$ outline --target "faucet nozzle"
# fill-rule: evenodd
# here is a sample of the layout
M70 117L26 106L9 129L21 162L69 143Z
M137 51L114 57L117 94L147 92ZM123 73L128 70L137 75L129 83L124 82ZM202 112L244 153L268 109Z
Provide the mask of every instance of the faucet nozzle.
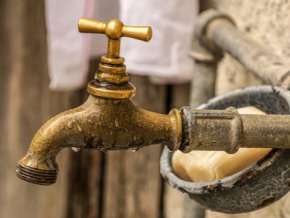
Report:
M20 178L24 180L35 184L44 185L50 185L55 183L57 178L58 170L56 169L50 170L46 170L34 168L23 164L19 161L17 165L16 171L16 175Z

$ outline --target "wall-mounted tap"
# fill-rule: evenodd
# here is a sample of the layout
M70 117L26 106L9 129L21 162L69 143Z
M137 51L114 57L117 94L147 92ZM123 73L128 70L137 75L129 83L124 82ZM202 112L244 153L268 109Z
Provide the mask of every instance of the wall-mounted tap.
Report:
M151 27L130 27L117 20L113 20L106 23L82 18L79 23L79 31L90 33L104 33L108 38L108 54L102 57L94 80L88 84L89 97L83 105L55 116L42 126L33 138L26 155L19 160L16 171L17 176L26 181L43 185L53 184L56 180L58 169L55 159L60 150L67 147L72 147L103 150L101 151L130 149L135 150L152 144L163 143L171 150L181 150L187 152L194 149L207 150L225 150L231 153L235 152L239 147L251 147L255 146L264 147L270 145L280 148L290 147L290 116L284 115L239 115L235 108L230 108L226 110L191 110L186 107L179 111L174 109L167 115L150 112L137 107L131 100L135 93L135 87L130 83L123 58L119 56L120 44L121 37L128 37L146 41L151 40L152 32ZM251 143L252 139L256 143Z
M51 119L41 127L34 137L25 156L19 160L16 172L19 177L29 182L46 185L53 184L56 180L58 168L55 160L56 156L60 150L66 147L72 147L94 149L98 149L103 151L129 149L136 150L144 146L160 143L165 143L171 150L176 150L181 141L181 118L178 110L174 109L168 115L164 115L155 113L141 109L134 104L131 100L135 93L135 87L129 82L129 78L124 64L124 58L119 57L120 43L122 37L129 37L148 42L152 36L152 32L151 27L134 27L124 26L122 22L117 20L113 20L105 23L82 18L79 23L79 32L104 33L108 38L108 50L107 55L102 57L98 70L95 75L95 79L88 84L88 93L90 94L86 102L82 105L76 108L62 113Z

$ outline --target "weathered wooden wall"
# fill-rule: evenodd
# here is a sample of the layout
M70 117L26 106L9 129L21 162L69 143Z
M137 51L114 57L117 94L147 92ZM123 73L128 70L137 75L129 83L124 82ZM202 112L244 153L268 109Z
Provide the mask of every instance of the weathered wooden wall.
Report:
M54 92L47 89L49 84L47 58L46 33L43 0L0 0L0 100L0 217L28 217L59 218L66 217L70 218L117 217L172 217L174 207L181 214L182 208L183 195L169 187L162 179L159 173L159 158L162 150L161 145L157 145L141 149L137 152L127 151L119 151L104 153L97 151L90 152L86 150L75 153L69 149L65 149L59 154L57 159L60 169L57 183L49 187L30 184L17 178L15 174L15 169L17 161L26 151L33 136L40 126L50 118L63 111L80 105L87 97L86 88L72 92ZM180 107L188 104L189 94L189 85L168 86L151 84L147 77L131 76L131 80L137 88L137 93L134 99L135 103L143 108L162 113L168 113L171 107ZM92 59L91 64L90 80L97 66L97 61ZM175 202L171 196L175 192Z

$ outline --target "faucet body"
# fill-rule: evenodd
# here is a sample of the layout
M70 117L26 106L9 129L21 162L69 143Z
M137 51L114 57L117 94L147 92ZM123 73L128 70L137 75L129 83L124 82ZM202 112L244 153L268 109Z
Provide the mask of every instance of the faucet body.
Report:
M60 150L67 147L71 147L91 149L97 149L102 151L130 149L135 150L152 144L163 143L173 149L180 140L177 135L181 133L178 121L180 119L178 110L172 110L169 115L159 114L144 110L138 107L129 99L107 99L90 95L84 104L74 109L66 111L52 118L41 127L34 137L25 156L19 160L17 171L17 175L21 178L33 183L44 184L50 184L55 182L58 169L55 159Z

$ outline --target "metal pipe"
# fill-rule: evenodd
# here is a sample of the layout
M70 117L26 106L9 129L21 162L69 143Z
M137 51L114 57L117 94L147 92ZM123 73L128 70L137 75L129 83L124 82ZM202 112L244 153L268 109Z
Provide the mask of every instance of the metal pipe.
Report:
M183 123L183 130L190 129L191 133L183 132L183 141L181 145L181 150L188 152L191 150L226 150L230 153L234 153L239 147L267 147L284 148L289 147L289 128L284 127L290 127L289 116L281 115L283 116L271 115L264 116L252 115L238 115L233 108L231 111L219 113L218 111L212 113L205 111L200 112L191 110L191 115L184 120L189 119L191 123L190 127ZM286 63L266 48L262 46L237 29L232 18L225 14L212 10L207 10L201 14L198 18L194 36L192 56L197 60L197 69L204 72L216 65L211 65L212 60L219 60L223 51L227 52L264 80L267 83L280 86L285 89L290 89L290 65ZM198 74L195 83L197 87L201 88L202 93L195 89L191 96L204 95L206 82L202 84L198 83L203 80L204 74ZM190 142L190 137L196 137ZM203 59L202 65L198 62ZM227 148L222 148L223 145L227 145ZM209 131L205 136L204 131ZM216 146L219 142L221 146ZM186 112L183 108L181 111ZM228 126L224 125L227 122ZM192 97L193 100L197 99Z
M284 148L289 148L290 142L290 115L240 115L242 120L243 128L243 137L241 138L241 142L240 146L243 147L254 148L252 147Z
M188 107L183 107L181 110L183 129L182 141L179 149L185 152L189 152L193 150L210 150L225 151L229 153L235 153L240 147L257 148L263 148L267 147L272 148L290 148L290 115L240 115L236 109L232 107L228 108L225 110L195 110Z
M264 46L258 43L236 28L232 20L226 15L213 10L208 10L200 15L199 19L202 20L202 27L200 28L200 33L203 38L204 46L209 47L217 46L221 49L227 52L234 57L268 84L279 86L285 89L290 89L290 65Z

